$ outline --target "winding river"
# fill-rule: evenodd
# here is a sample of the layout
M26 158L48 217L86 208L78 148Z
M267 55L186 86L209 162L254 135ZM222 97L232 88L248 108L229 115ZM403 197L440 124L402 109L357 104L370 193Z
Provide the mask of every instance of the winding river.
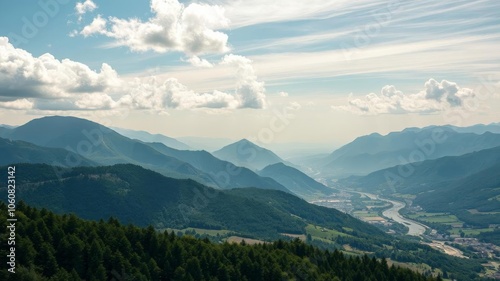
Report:
M382 215L387 218L389 218L408 227L409 229L407 235L418 236L423 235L427 227L427 226L404 217L398 212L405 207L405 203L398 201L391 200L379 197L378 195L362 192L356 192L366 196L372 199L379 200L391 203L393 206L383 212Z

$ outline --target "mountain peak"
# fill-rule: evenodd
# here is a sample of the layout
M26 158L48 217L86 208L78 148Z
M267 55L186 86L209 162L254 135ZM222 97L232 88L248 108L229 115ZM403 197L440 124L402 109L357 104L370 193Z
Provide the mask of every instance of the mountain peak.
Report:
M232 144L249 144L257 146L257 145L245 138L242 139Z
M225 160L231 162L237 166L242 166L251 169L255 171L260 170L265 167L271 164L274 164L279 162L283 162L283 160L273 152L269 150L259 146L250 141L246 139L242 139L238 141L228 145L214 152L213 154L220 159Z

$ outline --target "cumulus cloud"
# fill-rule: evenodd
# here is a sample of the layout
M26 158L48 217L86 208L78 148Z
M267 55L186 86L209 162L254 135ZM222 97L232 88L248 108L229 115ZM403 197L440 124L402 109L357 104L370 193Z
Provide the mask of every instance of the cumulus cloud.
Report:
M122 78L117 73L110 65L103 63L99 71L92 70L87 65L67 59L59 60L50 54L44 54L39 57L34 57L24 50L15 48L6 37L0 37L0 107L12 109L67 110L89 110L142 109L164 112L169 108L187 109L200 108L223 109L252 108L263 108L265 104L265 91L263 82L258 81L250 60L242 56L230 55L225 56L219 64L230 66L236 74L236 86L233 93L228 93L216 90L204 93L195 92L174 78L169 78L161 81L153 77L129 81Z
M106 27L107 21L100 16L102 15L98 15L91 23L83 28L79 33L85 37L87 37L94 34L106 34Z
M440 82L430 78L425 84L423 90L414 94L405 94L394 87L396 86L388 85L382 88L380 94L371 93L361 98L354 98L350 97L349 104L340 106L331 107L336 110L342 110L359 114L383 114L406 113L429 113L443 111L450 108L462 106L465 100L474 97L474 93L472 89L465 88L461 88L455 83L444 80Z
M82 19L82 17L85 13L94 11L97 7L97 5L91 0L87 0L84 2L77 2L75 8L76 13L80 16L79 17L78 20L81 21Z
M84 36L89 36L93 34L100 34L115 39L115 46L126 46L133 51L142 52L151 50L160 53L171 51L181 51L191 56L210 53L224 53L229 51L228 42L228 36L224 33L216 30L228 28L230 22L224 15L224 10L221 6L192 3L186 6L176 0L151 0L151 10L154 15L145 22L137 18L127 19L122 19L115 17L111 17L107 20L98 17L89 25L84 27L80 33Z
M278 93L278 95L282 97L287 97L290 95L286 92L282 92L284 91Z
M0 80L0 92L2 97L14 100L21 96L24 98L64 98L76 93L96 92L111 88L118 85L119 81L117 73L107 64L102 64L100 71L98 72L91 70L87 65L67 59L58 60L48 53L44 54L39 57L34 57L29 53L24 50L15 48L6 37L0 37Z
M230 54L225 56L220 64L225 65L233 66L237 68L236 74L237 82L235 91L241 103L240 107L257 108L263 108L266 106L265 97L265 92L264 83L258 80L250 59L242 56Z
M212 68L213 66L213 64L209 62L205 59L201 59L200 57L196 56L191 56L187 61L192 65L196 67L207 68Z
M0 102L0 108L9 109L19 110L23 110L32 109L34 104L30 101L24 98L23 99L19 99L11 101L4 102Z

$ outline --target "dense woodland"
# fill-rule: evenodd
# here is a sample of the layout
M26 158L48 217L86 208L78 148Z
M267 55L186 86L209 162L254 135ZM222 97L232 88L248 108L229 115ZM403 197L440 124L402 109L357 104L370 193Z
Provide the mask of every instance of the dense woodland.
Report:
M387 265L384 259L380 260L366 256L360 257L348 257L337 251L324 251L297 240L289 242L277 241L273 243L254 245L222 243L218 244L188 236L179 237L172 233L164 232L159 234L153 227L143 228L122 225L115 219L95 221L85 221L73 215L57 215L45 209L32 208L21 202L16 211L18 221L16 229L16 274L1 270L0 280L195 280L347 280L439 280L440 277L433 278L424 276L409 270ZM7 208L4 203L0 203L1 211L0 219L6 221ZM2 264L6 264L7 247L1 247ZM0 244L7 245L6 233L1 234Z

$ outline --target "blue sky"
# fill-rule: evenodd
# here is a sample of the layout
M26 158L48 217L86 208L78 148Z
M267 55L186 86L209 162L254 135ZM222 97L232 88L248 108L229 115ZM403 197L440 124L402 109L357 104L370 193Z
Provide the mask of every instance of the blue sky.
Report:
M94 1L42 0L36 1L0 2L0 123L17 125L44 115L72 115L119 127L146 130L175 137L186 136L223 137L235 139L252 138L259 143L306 142L337 145L374 131L385 133L407 127L452 123L463 126L479 123L499 122L500 90L500 3L494 0L462 1L346 1L342 0L320 1L229 1L217 0L195 1L160 0L148 1Z

